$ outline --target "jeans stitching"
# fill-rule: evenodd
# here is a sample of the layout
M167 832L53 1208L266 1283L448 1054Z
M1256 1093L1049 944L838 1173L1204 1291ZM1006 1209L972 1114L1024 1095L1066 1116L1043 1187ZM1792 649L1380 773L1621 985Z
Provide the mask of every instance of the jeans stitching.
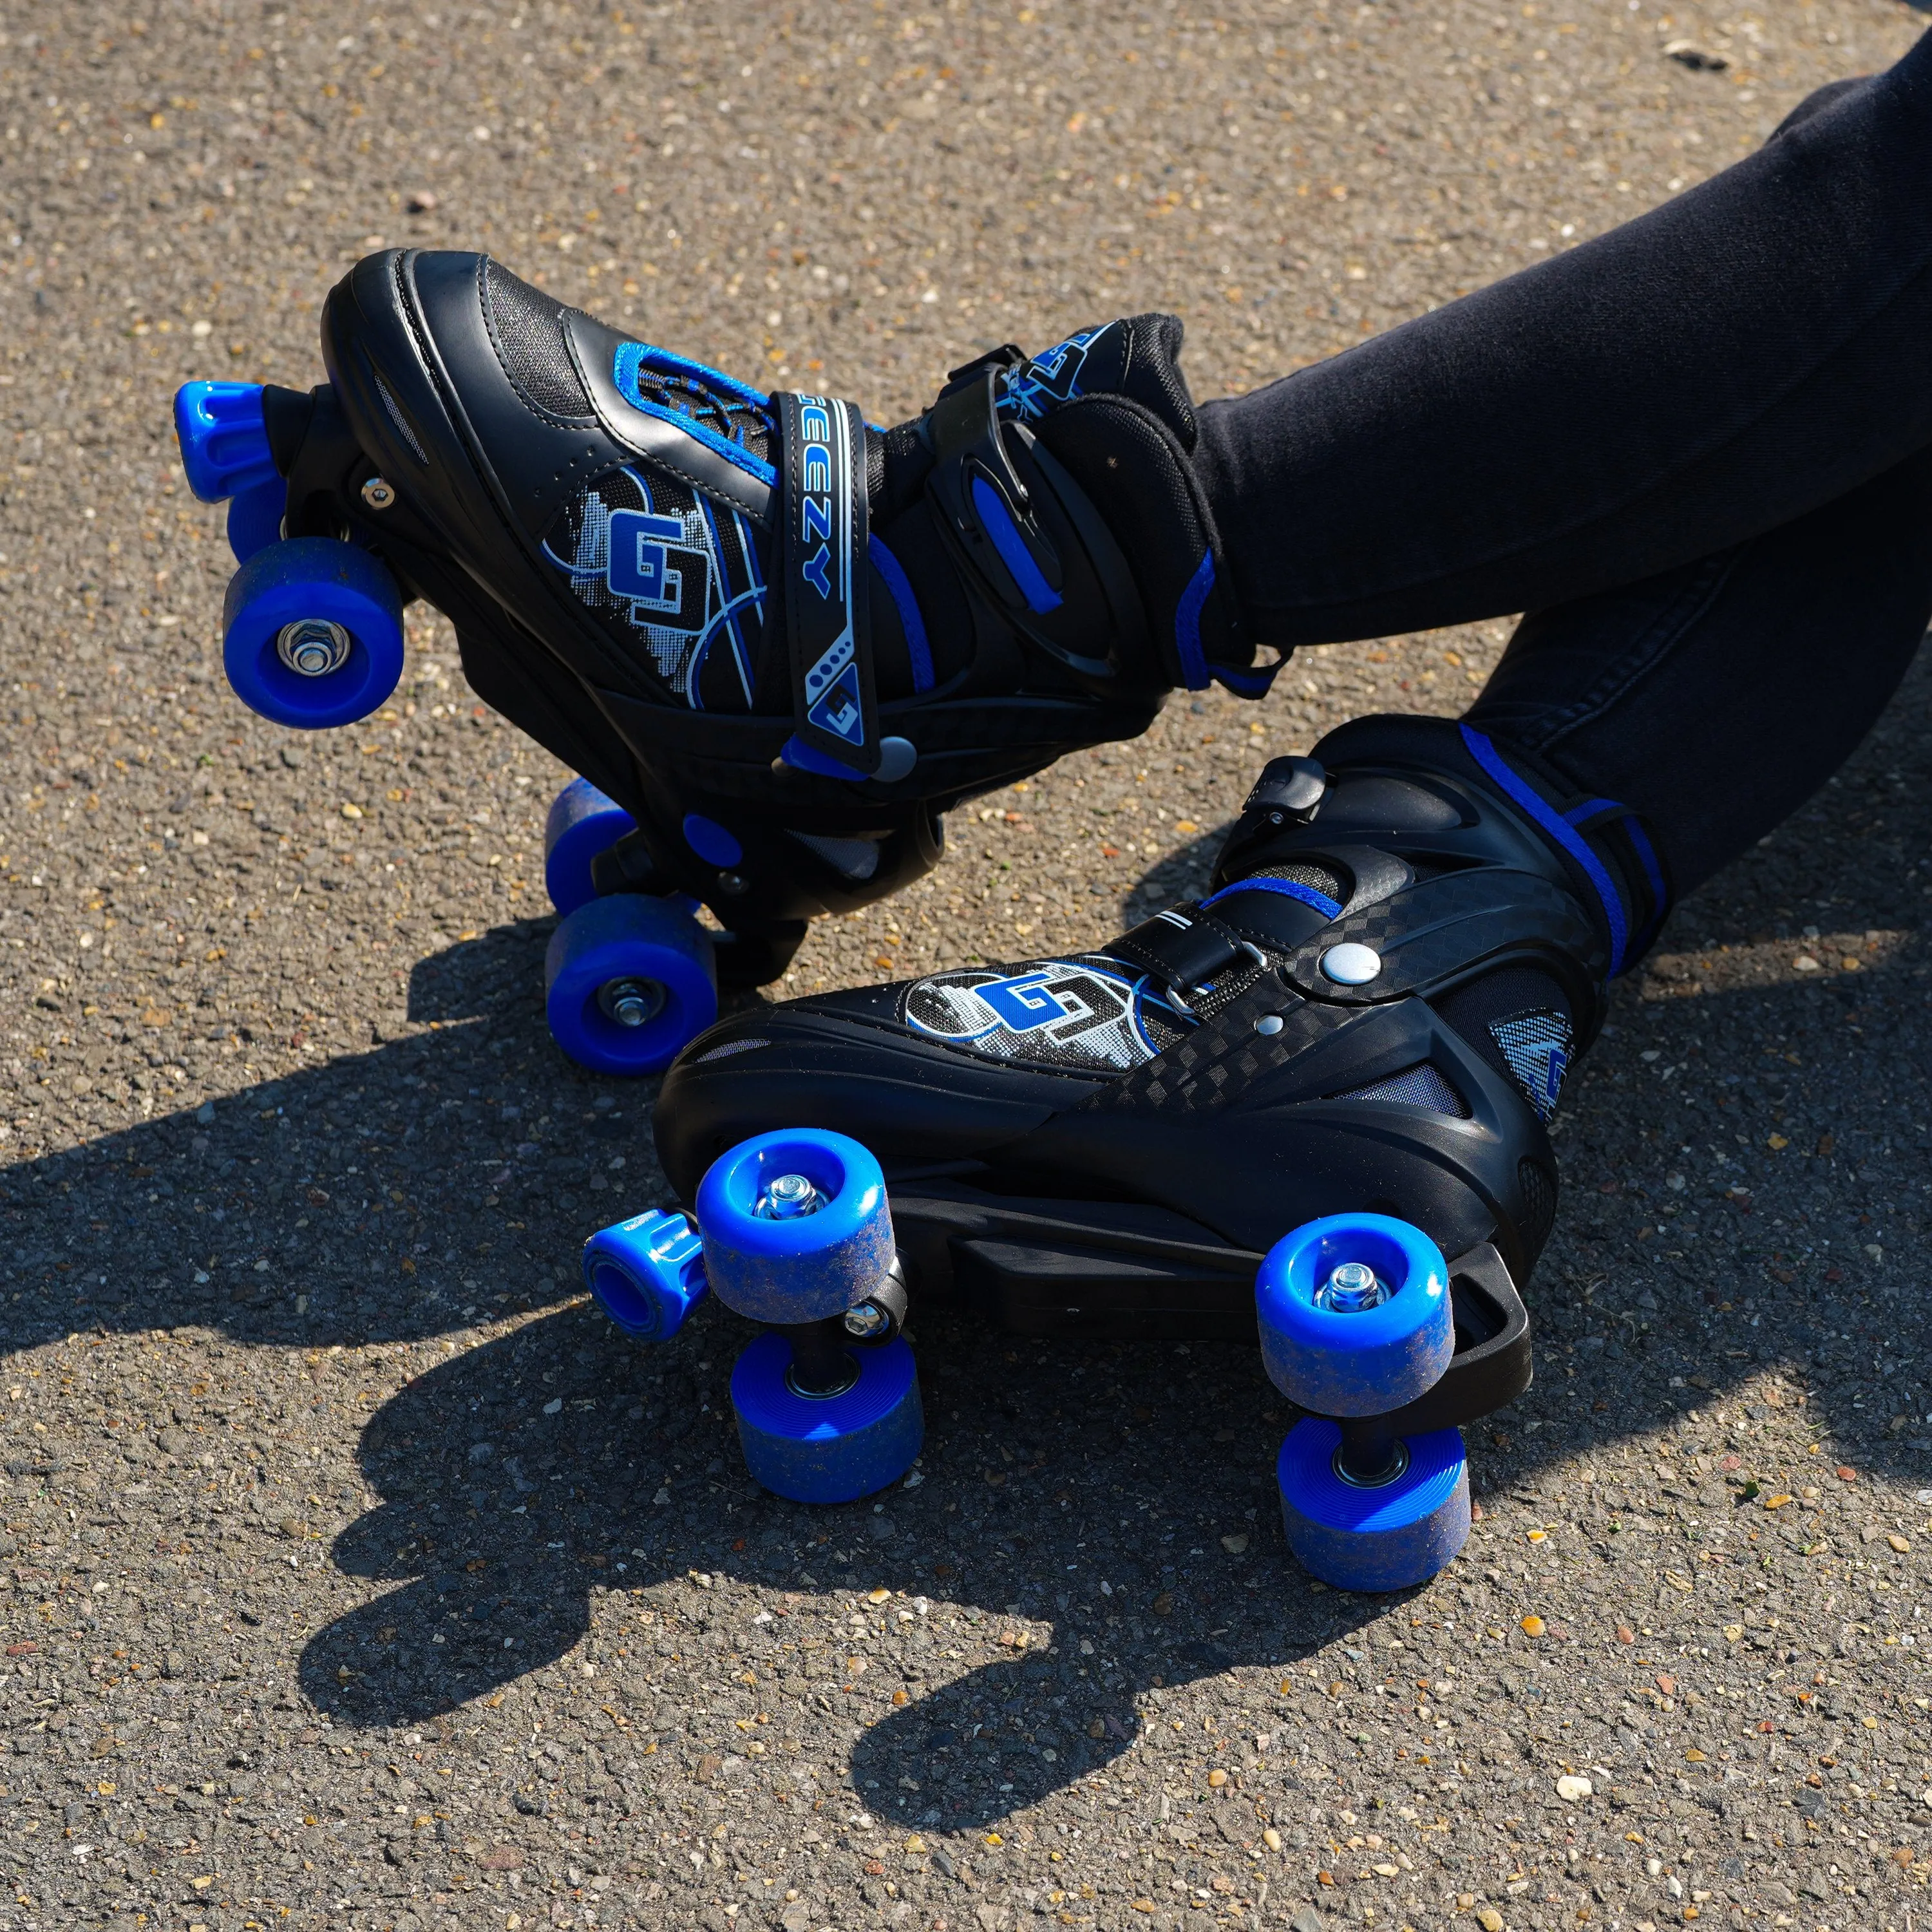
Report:
M1703 560L1694 578L1646 628L1635 645L1615 659L1590 689L1570 704L1552 713L1536 740L1538 748L1545 751L1604 716L1675 652L1715 602L1733 572L1740 551L1736 549Z

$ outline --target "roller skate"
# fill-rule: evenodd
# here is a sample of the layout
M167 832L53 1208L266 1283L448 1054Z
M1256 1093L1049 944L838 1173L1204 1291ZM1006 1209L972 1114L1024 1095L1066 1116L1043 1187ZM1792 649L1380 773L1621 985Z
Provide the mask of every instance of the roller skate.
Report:
M872 1493L907 1474L923 1443L923 1416L910 1348L901 1333L908 1304L883 1175L873 1154L844 1135L807 1130L764 1134L743 1142L711 1165L696 1190L696 1231L683 1214L650 1211L603 1231L586 1244L583 1264L587 1286L613 1321L638 1341L668 1342L706 1292L764 1328L737 1359L730 1394L748 1472L766 1489L800 1502L846 1502Z
M480 254L392 250L365 258L329 295L321 331L326 382L307 393L238 383L190 383L176 398L176 422L190 487L206 501L226 500L238 568L224 608L224 662L236 694L265 716L301 729L351 723L381 705L401 674L403 604L420 596L451 618L476 692L584 776L559 802L550 850L572 895L547 968L551 1023L566 1052L607 1072L652 1071L706 1023L718 987L764 985L782 974L814 916L856 908L895 890L938 862L945 811L1086 746L1144 730L1171 688L1221 677L1261 689L1190 456L1196 434L1172 316L1118 320L1030 358L1010 345L956 371L925 416L882 432L837 398L761 392L565 308Z
M1666 908L1666 882L1641 822L1610 801L1565 797L1559 782L1468 728L1432 719L1365 718L1264 771L1221 850L1207 896L1159 914L1094 953L954 970L742 1013L694 1040L668 1072L656 1119L659 1156L682 1196L721 1153L781 1122L850 1134L881 1156L908 1290L1029 1335L1260 1338L1266 1372L1301 1410L1276 1469L1291 1547L1315 1574L1350 1588L1394 1588L1435 1574L1467 1533L1469 1497L1459 1426L1515 1399L1531 1376L1529 1322L1521 1297L1556 1214L1557 1170L1547 1128L1565 1076L1600 1026L1607 980L1639 957Z

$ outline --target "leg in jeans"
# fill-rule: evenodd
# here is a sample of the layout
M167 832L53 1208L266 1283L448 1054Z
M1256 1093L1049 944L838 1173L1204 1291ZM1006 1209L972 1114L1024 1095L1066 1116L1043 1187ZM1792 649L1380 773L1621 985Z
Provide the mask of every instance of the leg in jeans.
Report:
M1787 523L1888 470L1932 439L1932 39L1882 76L1813 97L1762 150L1706 184L1621 228L1247 397L1204 407L1196 463L1220 530L1235 592L1256 637L1280 645L1338 640L1546 607L1657 575Z
M1615 799L1634 809L1649 826L1676 893L1690 891L1790 814L1852 753L1899 686L1932 616L1932 452L1922 452L1858 489L1753 541L1640 582L1533 614L1525 620L1466 722L1496 742L1534 758L1577 792Z

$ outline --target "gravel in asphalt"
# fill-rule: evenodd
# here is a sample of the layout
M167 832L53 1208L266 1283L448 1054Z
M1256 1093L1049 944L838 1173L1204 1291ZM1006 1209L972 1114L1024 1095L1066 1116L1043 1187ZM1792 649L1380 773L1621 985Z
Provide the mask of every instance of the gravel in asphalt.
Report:
M1894 58L1919 22L1879 0L1827 0L1775 16L1605 4L1148 7L527 5L304 10L170 2L141 14L85 4L4 14L0 623L3 622L0 1502L0 1928L896 1928L1012 1932L1035 1925L1899 1928L1924 1922L1932 1843L1924 1598L1932 1498L1925 1315L1932 668L1922 662L1870 744L1811 806L1679 911L1565 1100L1565 1206L1535 1282L1536 1386L1469 1435L1480 1516L1463 1556L1426 1589L1370 1599L1311 1586L1284 1550L1270 1470L1286 1417L1246 1348L1038 1346L914 1316L930 1435L914 1476L874 1503L806 1511L755 1490L733 1444L724 1381L744 1330L715 1307L660 1353L627 1347L578 1293L575 1253L593 1228L664 1197L648 1135L653 1085L594 1080L560 1059L541 1019L542 815L565 773L466 693L446 626L422 613L395 700L361 728L300 740L243 710L219 670L222 524L178 479L166 403L191 376L310 382L323 291L377 242L487 246L558 293L748 376L824 382L890 421L976 350L1148 306L1182 311L1203 396L1278 376L1652 205L1748 148L1809 87ZM815 929L788 982L796 992L1086 944L1195 884L1260 762L1367 708L1456 711L1501 650L1501 624L1303 654L1263 706L1180 698L1144 740L1085 755L955 817L946 864L897 901Z

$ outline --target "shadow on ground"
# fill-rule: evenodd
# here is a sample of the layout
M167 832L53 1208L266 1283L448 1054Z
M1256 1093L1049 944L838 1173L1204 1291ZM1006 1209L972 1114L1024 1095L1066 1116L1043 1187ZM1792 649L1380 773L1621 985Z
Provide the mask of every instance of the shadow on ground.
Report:
M1382 1604L1310 1592L1282 1546L1270 1464L1286 1419L1252 1352L1230 1345L1042 1346L979 1332L956 1316L916 1321L930 1430L923 1483L878 1503L808 1512L758 1492L736 1456L724 1378L746 1330L712 1306L666 1349L633 1349L574 1295L577 1246L592 1228L662 1193L647 1137L650 1086L596 1082L550 1048L538 1006L539 930L526 926L424 962L412 982L412 1011L451 1024L248 1089L201 1119L172 1115L14 1168L0 1189L10 1254L5 1340L20 1348L76 1329L212 1324L244 1341L290 1348L436 1334L490 1312L551 1311L428 1370L370 1420L360 1453L383 1503L343 1533L335 1561L377 1592L310 1640L301 1664L306 1695L338 1719L370 1726L419 1721L566 1654L586 1630L592 1592L705 1571L774 1588L875 1586L1041 1617L1121 1606L1114 1658L1026 1657L977 1670L861 1732L851 1768L866 1789L940 1785L948 1821L982 1822L1024 1805L1130 1746L1140 1690L1250 1664L1283 1665L1382 1611ZM1926 1396L1874 1366L1881 1342L1923 1354L1927 1316L1894 1286L1918 1262L1931 1052L1916 856L1932 848L1924 668L1850 772L1790 827L1680 913L1652 977L1620 992L1614 1027L1576 1084L1562 1138L1568 1198L1531 1294L1540 1332L1538 1382L1508 1420L1470 1432L1477 1492L1532 1482L1546 1465L1729 1396L1773 1365L1805 1386L1814 1432L1873 1472L1924 1480ZM1718 962L1726 945L1789 961L1807 926L1890 939L1860 968L1726 988ZM1455 1568L1430 1588L1455 1600Z

